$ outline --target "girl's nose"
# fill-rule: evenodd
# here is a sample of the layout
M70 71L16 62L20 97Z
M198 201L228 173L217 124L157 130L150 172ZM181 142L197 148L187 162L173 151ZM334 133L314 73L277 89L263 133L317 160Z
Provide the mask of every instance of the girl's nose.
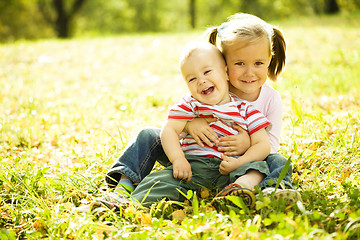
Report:
M249 76L252 76L254 73L254 68L253 70L252 66L248 66L245 71L245 74Z

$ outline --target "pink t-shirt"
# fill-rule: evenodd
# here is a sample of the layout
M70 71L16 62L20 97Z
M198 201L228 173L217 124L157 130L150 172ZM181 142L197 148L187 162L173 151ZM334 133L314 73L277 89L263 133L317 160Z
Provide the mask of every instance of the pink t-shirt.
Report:
M280 95L278 91L277 91L272 87L266 83L262 87L258 99L250 103L258 110L272 123L272 127L268 133L270 141L271 147L271 153L275 153L279 150L280 144L280 137L282 117L282 100Z

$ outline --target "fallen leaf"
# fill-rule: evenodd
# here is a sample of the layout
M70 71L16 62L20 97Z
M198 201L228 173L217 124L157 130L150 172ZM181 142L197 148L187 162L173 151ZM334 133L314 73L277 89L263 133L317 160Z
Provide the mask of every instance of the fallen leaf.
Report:
M182 222L184 219L186 215L185 214L183 210L177 210L175 211L171 214L172 216L173 221L175 219L179 221L180 222Z
M206 199L209 198L210 194L210 191L209 190L205 188L201 188L200 194L202 199Z
M140 221L141 225L151 225L152 223L152 218L150 214L148 213L142 213L140 217Z

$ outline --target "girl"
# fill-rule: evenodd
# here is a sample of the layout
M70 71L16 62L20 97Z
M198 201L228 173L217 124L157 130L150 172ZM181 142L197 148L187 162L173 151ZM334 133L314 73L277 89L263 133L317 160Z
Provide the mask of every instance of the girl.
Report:
M269 133L271 148L271 153L265 160L269 166L270 174L264 179L259 181L259 186L265 192L274 191L266 187L274 187L286 162L285 158L278 154L282 114L282 102L279 93L266 83L267 78L275 81L283 69L285 62L285 41L282 34L278 29L255 16L248 14L235 14L226 22L217 27L210 29L208 34L209 42L219 47L226 59L230 83L230 91L240 98L248 101L266 117L272 124L272 128ZM125 187L128 191L134 188L133 184L137 184L151 172L156 160L165 166L171 165L162 148L160 140L160 129L152 128L144 128L138 134L127 146L125 150L108 172L105 179L109 186L121 190ZM219 139L207 123L210 119L195 119L187 124L186 129L200 145L206 144L210 146L214 143L218 146L220 151L224 151L226 155L223 159L224 164L231 160L231 156L243 154L250 145L249 136L239 127L233 126L239 131L238 135L224 137ZM299 198L299 193L292 189L291 177L292 169L291 164L281 184L285 189L278 189L275 193L292 201ZM231 184L220 192L220 196L230 194L240 186Z

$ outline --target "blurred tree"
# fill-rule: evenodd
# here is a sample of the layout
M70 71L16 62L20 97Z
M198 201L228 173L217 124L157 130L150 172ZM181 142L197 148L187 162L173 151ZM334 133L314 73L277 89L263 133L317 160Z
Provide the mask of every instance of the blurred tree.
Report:
M27 39L44 38L56 36L64 38L74 35L82 35L93 36L105 34L112 34L136 32L185 31L196 28L203 29L211 25L217 25L226 20L227 17L238 12L247 12L268 20L280 19L290 17L294 18L303 15L335 13L340 11L347 12L359 11L360 5L360 0L289 0L191 0L187 1L181 0L77 0L0 0L0 41L9 41L23 38Z
M36 5L33 1L23 0L0 0L0 41L12 41L18 39L29 39L44 38L53 36L53 31L48 26L44 20L39 13Z
M44 18L56 31L58 37L62 38L66 38L70 37L71 24L75 16L81 8L86 1L87 0L74 0L71 5L71 1L59 0L52 0L50 4L48 0L38 0L38 7Z

